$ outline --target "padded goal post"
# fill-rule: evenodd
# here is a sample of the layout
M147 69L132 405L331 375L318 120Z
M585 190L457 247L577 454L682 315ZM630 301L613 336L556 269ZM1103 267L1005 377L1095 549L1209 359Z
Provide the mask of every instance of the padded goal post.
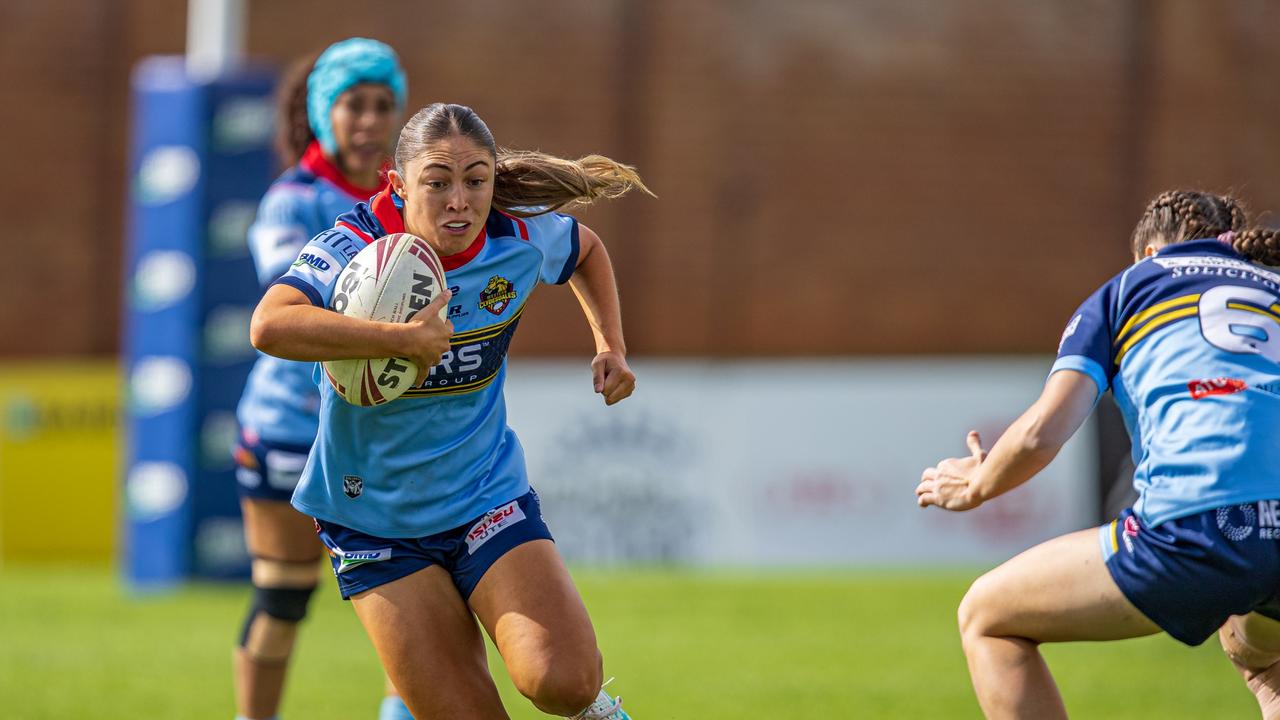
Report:
M244 235L276 168L271 150L274 73L258 68L193 75L183 57L157 57L144 60L133 72L129 227L123 348L128 400L125 419L123 572L134 587L146 589L174 584L188 577L239 577L247 574L231 453L236 427L234 410L256 354L248 342L249 318L260 293Z

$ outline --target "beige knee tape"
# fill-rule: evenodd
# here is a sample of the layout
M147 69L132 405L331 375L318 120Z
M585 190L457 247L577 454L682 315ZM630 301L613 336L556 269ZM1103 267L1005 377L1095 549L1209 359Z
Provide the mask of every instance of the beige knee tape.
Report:
M1237 663L1254 672L1263 670L1280 661L1280 653L1273 650L1264 650L1250 645L1244 635L1241 625L1241 620L1237 617L1231 617L1219 631L1219 636L1223 649L1227 656Z

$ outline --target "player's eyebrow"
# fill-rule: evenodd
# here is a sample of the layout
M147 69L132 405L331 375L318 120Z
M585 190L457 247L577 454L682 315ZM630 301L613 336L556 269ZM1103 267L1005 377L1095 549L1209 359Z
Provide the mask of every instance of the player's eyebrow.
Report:
M423 167L423 172L433 168L438 168L447 171L453 170L450 166L442 163L431 163ZM488 166L488 162L482 159L475 161L464 168L464 172L469 170L478 165Z

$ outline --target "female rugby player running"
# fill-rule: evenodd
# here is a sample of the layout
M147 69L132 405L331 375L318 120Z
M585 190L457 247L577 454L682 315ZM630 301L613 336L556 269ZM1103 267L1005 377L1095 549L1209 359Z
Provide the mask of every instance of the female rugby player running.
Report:
M288 505L316 432L320 400L312 375L314 363L298 363L264 355L255 363L239 405L240 439L235 451L238 484L247 547L252 557L253 600L242 629L234 661L237 712L239 720L263 720L276 717L296 633L317 583L323 545L316 539L312 520ZM380 171L390 158L392 144L406 100L406 78L393 49L376 41L355 37L333 44L316 58L297 64L280 85L276 150L291 167L276 180L263 197L248 240L260 281L266 286L287 271L309 239L332 225L335 217L378 192ZM379 714L380 720L413 720L390 687Z
M643 184L632 169L596 155L572 162L537 153L499 151L487 127L471 109L435 103L418 112L400 132L390 186L311 241L305 251L313 262L295 264L265 295L253 317L252 341L263 352L297 361L405 356L421 369L415 387L393 402L369 408L349 405L324 381L317 438L292 503L313 518L330 553L342 596L351 600L389 675L416 718L507 718L487 666L477 619L493 640L517 689L545 713L581 718L627 718L619 703L601 690L602 662L591 621L542 519L537 495L530 489L520 443L507 424L502 390L508 345L531 293L538 284L571 283L592 328L598 353L592 363L594 389L611 405L631 395L636 381L626 362L618 299L610 259L598 236L569 216L550 212L571 202L618 196ZM392 324L350 318L328 310L338 273L360 249L382 235L409 232L426 240L440 256L451 286L408 323ZM446 305L450 322L436 315Z
M979 703L989 718L1066 718L1065 707L1037 645L1044 642L1121 639L1165 632L1188 645L1198 645L1220 628L1224 648L1253 690L1267 719L1280 717L1276 661L1280 659L1280 501L1280 274L1252 263L1280 264L1280 232L1246 228L1246 215L1234 199L1183 190L1160 195L1147 208L1131 239L1136 263L1090 295L1065 328L1056 361L1040 398L1008 429L987 455L976 432L968 434L970 457L947 459L926 470L916 490L918 505L966 511L1023 483L1045 467L1090 413L1100 393L1110 389L1123 412L1134 448L1136 504L1106 526L1065 535L1030 549L976 580L958 609L963 645Z

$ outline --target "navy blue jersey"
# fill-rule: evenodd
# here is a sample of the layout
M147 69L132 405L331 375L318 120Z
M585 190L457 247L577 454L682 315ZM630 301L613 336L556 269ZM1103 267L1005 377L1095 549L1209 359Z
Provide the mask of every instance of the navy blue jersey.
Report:
M1280 497L1280 274L1251 263L1216 238L1170 245L1112 278L1084 302L1065 328L1053 371L1071 369L1090 375L1101 392L1110 388L1120 408L1133 443L1135 486L1140 496L1133 511L1149 526L1215 508Z

